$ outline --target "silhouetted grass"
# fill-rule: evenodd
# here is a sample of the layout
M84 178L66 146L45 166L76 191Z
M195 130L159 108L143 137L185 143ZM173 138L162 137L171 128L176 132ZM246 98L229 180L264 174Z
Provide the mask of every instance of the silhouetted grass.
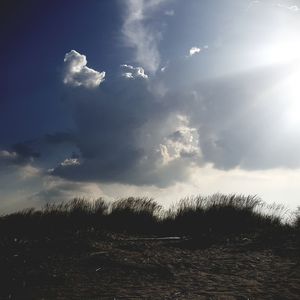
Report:
M102 198L95 201L89 201L75 197L72 201L55 204L56 203L49 203L41 210L36 210L32 208L23 210L0 218L0 234L11 235L16 237L21 236L39 236L64 235L66 232L71 234L77 230L84 231L91 229L102 224L109 206Z
M256 196L230 195L215 194L207 197L198 196L184 199L166 211L156 202L148 198L128 198L109 203L102 199L91 201L78 198L66 203L48 204L41 210L28 209L5 216L0 218L0 234L6 236L11 235L15 237L26 235L35 236L42 236L70 234L79 231L83 232L104 230L117 231L123 231L133 233L143 233L161 235L165 234L189 236L195 238L200 238L204 236L218 237L223 236L263 232L270 232L274 234L283 230L299 230L300 225L299 214L295 219L294 223L289 225L284 224L283 217L287 212L282 206L278 205L269 206Z
M295 213L295 215L294 224L293 224L296 230L300 233L300 205Z
M271 208L271 213L264 213L264 210L269 207L256 196L230 195L217 194L207 197L199 197L187 198L180 201L177 207L174 207L167 212L165 221L173 228L174 232L178 232L182 234L196 236L203 234L221 235L247 233L252 233L269 228L273 228L283 226L282 219L276 212L282 207L280 206Z
M110 229L126 231L140 233L154 233L159 231L158 224L159 226L158 215L162 211L162 207L151 199L147 198L135 198L131 197L126 199L122 199L113 203L112 202L111 211L108 218L108 224Z

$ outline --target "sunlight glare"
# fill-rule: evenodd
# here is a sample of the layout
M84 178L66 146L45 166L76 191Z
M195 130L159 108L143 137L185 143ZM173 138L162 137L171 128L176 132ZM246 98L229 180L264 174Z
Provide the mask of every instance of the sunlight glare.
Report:
M293 73L288 77L283 86L283 91L285 94L285 100L283 112L283 116L284 120L283 121L285 125L286 129L294 131L295 130L300 130L300 89L299 85L300 75L300 63L299 66L299 71Z
M283 32L279 32L276 36L266 40L264 46L258 48L258 52L259 60L264 64L281 64L288 63L300 59L300 41L299 37L298 32L293 32L286 30Z

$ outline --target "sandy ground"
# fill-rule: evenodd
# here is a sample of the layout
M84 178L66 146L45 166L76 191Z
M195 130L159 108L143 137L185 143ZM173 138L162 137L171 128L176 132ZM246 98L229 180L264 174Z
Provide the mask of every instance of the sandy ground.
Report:
M1 269L0 274L1 278L0 299L300 299L300 257L299 248L295 238L291 237L278 248L257 246L251 237L241 237L212 244L196 245L187 239L173 240L141 239L131 236L111 234L101 235L92 235L85 244L80 242L82 238L79 234L74 242L74 238L55 241L46 238L41 240L26 240L18 239L2 240L0 256Z

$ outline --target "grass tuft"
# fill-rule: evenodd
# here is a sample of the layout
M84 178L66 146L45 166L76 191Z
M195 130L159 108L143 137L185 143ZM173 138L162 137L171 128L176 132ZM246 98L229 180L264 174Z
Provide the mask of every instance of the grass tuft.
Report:
M111 211L109 215L109 227L116 230L120 230L139 233L143 232L150 233L157 230L158 223L158 219L157 217L162 208L159 204L153 201L153 199L147 198L135 198L131 197L126 199L121 199L113 203L112 202Z

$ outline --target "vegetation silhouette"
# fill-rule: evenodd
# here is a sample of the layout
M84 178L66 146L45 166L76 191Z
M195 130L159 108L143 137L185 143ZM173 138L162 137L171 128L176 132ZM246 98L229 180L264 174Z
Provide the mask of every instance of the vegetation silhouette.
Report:
M69 202L47 204L40 211L31 208L0 217L0 234L6 236L11 235L15 236L30 235L38 236L43 235L58 235L79 230L83 231L90 230L111 230L119 232L156 234L154 235L168 235L188 236L194 238L208 235L216 237L239 234L266 232L275 234L285 231L299 231L300 223L300 215L299 210L292 222L285 221L289 211L281 205L268 205L256 196L214 194L206 197L200 196L186 198L166 210L151 198L137 198L131 197L112 202L108 202L101 198L94 201L89 201L82 198L76 198Z
M138 284L142 280L146 285L153 280L159 280L157 284L164 282L168 287L178 275L176 270L181 259L188 278L189 270L193 270L193 274L198 274L197 267L193 261L199 260L206 252L196 252L208 249L219 256L220 264L218 268L222 268L222 256L232 252L232 263L235 267L235 252L239 253L240 261L251 259L251 264L267 263L265 251L270 251L282 258L279 263L289 272L297 272L299 266L300 210L295 213L293 220L287 221L288 210L279 205L268 205L256 196L230 195L215 194L207 197L198 196L186 198L166 210L152 199L131 197L113 202L108 202L103 199L92 201L78 198L68 202L47 204L40 210L31 208L0 217L0 299L39 299L49 294L49 299L55 299L63 293L66 299L91 296L104 291L98 281L105 285L105 277L95 277L96 272L105 271L107 275L116 278L116 283L110 296L117 290L128 291L120 284L130 274L130 279ZM67 291L69 277L77 284L83 282L94 292ZM150 253L155 262L161 255L162 263L145 261L145 253ZM285 257L289 257L293 263L286 266ZM249 250L254 253L255 259L248 255ZM262 257L257 260L256 255ZM139 258L143 263L137 262Z

